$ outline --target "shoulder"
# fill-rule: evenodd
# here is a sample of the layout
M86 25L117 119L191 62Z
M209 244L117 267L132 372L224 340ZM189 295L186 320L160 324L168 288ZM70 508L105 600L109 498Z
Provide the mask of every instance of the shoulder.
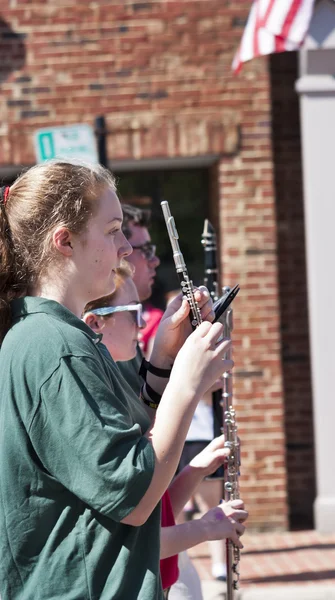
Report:
M60 359L69 356L89 356L96 355L98 360L99 354L91 337L83 331L72 325L51 315L42 313L28 315L14 324L5 337L1 349L1 359L4 368L11 366L16 370L21 368L28 373L30 369L37 370L46 377L58 367Z

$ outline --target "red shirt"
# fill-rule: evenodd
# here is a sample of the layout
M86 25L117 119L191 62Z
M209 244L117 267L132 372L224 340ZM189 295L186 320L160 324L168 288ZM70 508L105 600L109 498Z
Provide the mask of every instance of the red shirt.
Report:
M146 322L146 327L142 329L140 335L141 343L141 347L144 354L146 354L148 347L149 342L151 338L155 337L162 315L164 314L162 310L156 308L149 304L146 308L143 313L143 317Z
M171 586L177 581L179 575L178 562L178 554L170 557L160 560L160 569L163 589L169 588ZM175 521L172 509L169 493L167 490L162 497L161 527L175 526Z

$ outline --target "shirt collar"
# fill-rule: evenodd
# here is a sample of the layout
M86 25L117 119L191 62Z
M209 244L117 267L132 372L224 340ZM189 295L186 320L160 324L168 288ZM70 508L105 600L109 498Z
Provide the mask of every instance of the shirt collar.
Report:
M17 320L30 314L44 313L66 322L88 334L91 339L96 343L101 342L102 334L96 334L91 328L68 309L59 303L55 301L39 297L25 296L27 297L14 299L11 304L12 315L13 321Z

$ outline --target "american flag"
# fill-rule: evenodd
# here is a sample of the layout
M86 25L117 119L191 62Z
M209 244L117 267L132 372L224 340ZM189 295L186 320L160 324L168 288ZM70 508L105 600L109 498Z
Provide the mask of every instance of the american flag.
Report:
M315 0L254 0L239 48L233 60L232 68L236 73L240 71L243 63L257 56L290 50L297 50L303 42L309 26L312 17Z

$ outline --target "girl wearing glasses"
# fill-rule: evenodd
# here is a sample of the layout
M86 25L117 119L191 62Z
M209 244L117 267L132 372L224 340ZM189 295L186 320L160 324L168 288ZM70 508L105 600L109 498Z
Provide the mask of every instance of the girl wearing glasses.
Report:
M205 541L216 539L230 538L241 547L238 535L242 535L245 529L242 522L247 516L241 500L230 503L225 503L208 511L201 519L175 526L175 520L196 487L205 477L215 471L224 460L227 451L223 446L225 437L221 436L210 444L180 473L162 497L161 540L160 554L161 558L160 567L163 590L169 589L178 579L178 553ZM132 278L132 269L130 264L125 261L117 271L115 281L116 289L112 294L89 303L85 308L83 321L92 328L95 333L102 335L102 341L115 361L119 362L131 360L136 354L136 347L140 330L146 326L142 316L142 306L139 302L138 292ZM228 517L233 518L236 524L235 528ZM217 519L218 513L222 520Z
M116 270L132 249L121 231L122 213L113 178L106 169L58 161L44 163L28 170L0 194L0 500L0 596L7 600L94 598L101 600L160 600L162 596L159 572L160 499L175 473L185 439L197 402L225 368L232 368L232 362L222 363L230 341L218 341L223 330L220 324L210 325L213 315L207 290L195 292L205 322L194 332L190 332L188 303L179 297L166 311L157 334L151 358L156 374L149 372L141 401L135 395L99 342L99 337L80 318L87 303L111 293L115 288ZM155 406L161 398L154 422L149 420L145 404L153 404L152 393Z

